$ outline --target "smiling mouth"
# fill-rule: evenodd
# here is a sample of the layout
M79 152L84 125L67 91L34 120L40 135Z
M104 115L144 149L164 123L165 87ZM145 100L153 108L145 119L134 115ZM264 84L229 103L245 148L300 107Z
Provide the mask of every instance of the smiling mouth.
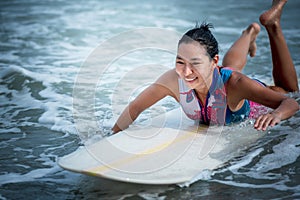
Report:
M198 78L196 77L192 78L185 78L185 81L190 82L192 82Z

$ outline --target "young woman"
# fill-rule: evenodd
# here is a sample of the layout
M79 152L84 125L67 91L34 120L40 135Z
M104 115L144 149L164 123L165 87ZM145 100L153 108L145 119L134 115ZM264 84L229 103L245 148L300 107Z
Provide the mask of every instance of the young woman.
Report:
M261 114L257 117L254 126L258 130L265 130L269 126L273 126L281 121L290 117L296 113L299 109L299 105L295 100L284 95L283 93L299 91L296 72L284 37L281 29L280 22L282 10L287 0L273 0L272 7L260 16L260 22L266 29L268 33L271 49L273 65L273 75L275 86L267 86L259 81L251 79L240 73L246 63L248 54L253 57L256 51L256 37L260 31L260 27L257 23L253 23L245 30L237 41L232 46L226 54L223 60L222 67L218 66L219 57L218 54L218 44L215 38L209 30L210 24L205 24L188 31L180 40L178 44L176 63L176 68L166 72L153 84L146 89L133 101L128 105L121 115L112 129L114 133L116 133L127 128L138 116L143 111L161 99L167 96L171 96L177 100L181 105L188 117L201 123L208 124L220 124L222 125L243 120L245 118L253 116L255 108L258 104L274 109L273 111Z

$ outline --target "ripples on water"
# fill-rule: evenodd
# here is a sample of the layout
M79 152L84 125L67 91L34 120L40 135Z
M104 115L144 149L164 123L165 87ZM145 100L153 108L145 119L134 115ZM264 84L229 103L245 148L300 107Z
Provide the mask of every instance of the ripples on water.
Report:
M299 182L300 129L299 127L300 117L299 113L272 130L255 144L250 145L240 156L227 163L225 167L211 172L206 172L199 176L207 181L199 181L186 188L180 188L176 186L163 186L159 187L117 183L104 180L72 173L63 170L56 165L57 158L75 150L83 143L78 136L72 115L72 93L77 74L83 62L98 45L121 32L143 27L152 27L165 28L182 33L193 26L195 21L205 19L215 25L214 31L220 43L222 55L247 24L257 19L262 10L266 9L270 3L257 1L249 5L249 1L229 1L225 3L221 0L205 2L191 1L187 2L175 1L152 1L141 3L137 1L41 1L30 1L0 1L1 16L0 39L0 149L1 168L0 177L0 198L17 199L26 197L30 199L42 198L48 199L52 198L59 199L99 198L114 199L118 198L129 199L137 197L147 199L189 199L198 197L213 198L299 198L300 193ZM159 57L159 64L172 68L174 58L172 54L146 50L133 52L115 62L104 77L107 82L97 85L95 112L103 131L107 131L113 122L110 106L110 99L113 92L112 88L119 82L122 70L130 70L129 66L149 65L158 63L158 59L153 62L153 58ZM299 11L299 2L290 0L286 7L287 12L283 16L285 34L299 75L300 60L298 56L300 50ZM259 46L257 54L261 56L250 60L245 72L270 83L270 59L266 34L263 30L258 40ZM171 109L178 106L174 101L167 99L158 105L164 109ZM153 109L141 116L140 121L146 120L149 113L161 111ZM293 95L299 101L299 94ZM123 104L128 103L125 98ZM144 86L140 86L137 92Z

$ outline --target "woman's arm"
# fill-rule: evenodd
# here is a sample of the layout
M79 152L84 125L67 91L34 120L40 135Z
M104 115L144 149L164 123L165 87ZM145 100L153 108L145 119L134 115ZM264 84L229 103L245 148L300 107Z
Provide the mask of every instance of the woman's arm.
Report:
M296 113L299 109L298 103L293 99L288 97L281 93L273 91L270 88L261 86L260 84L244 75L238 72L233 72L232 76L229 81L229 85L230 84L228 93L230 101L234 105L238 105L238 102L242 101L243 99L247 99L258 103L263 105L275 109L271 112L260 116L256 119L254 126L257 130L265 130L269 126L273 126L281 121L290 117Z
M113 132L116 133L125 129L139 116L139 114L160 100L167 96L171 96L177 99L176 94L176 88L178 88L178 82L176 73L174 70L170 70L162 75L158 80L147 88L134 100L127 106L120 116L115 124L112 129Z

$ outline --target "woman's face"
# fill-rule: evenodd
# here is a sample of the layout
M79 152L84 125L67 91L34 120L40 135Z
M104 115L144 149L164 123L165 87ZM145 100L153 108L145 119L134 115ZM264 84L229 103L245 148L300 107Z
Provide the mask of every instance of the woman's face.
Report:
M207 53L206 49L196 41L191 42L179 44L177 53L176 62L176 71L180 77L184 80L187 86L192 89L196 89L200 90L204 88L209 88L212 81L212 76L214 68L217 66L218 60L218 54L212 60Z

